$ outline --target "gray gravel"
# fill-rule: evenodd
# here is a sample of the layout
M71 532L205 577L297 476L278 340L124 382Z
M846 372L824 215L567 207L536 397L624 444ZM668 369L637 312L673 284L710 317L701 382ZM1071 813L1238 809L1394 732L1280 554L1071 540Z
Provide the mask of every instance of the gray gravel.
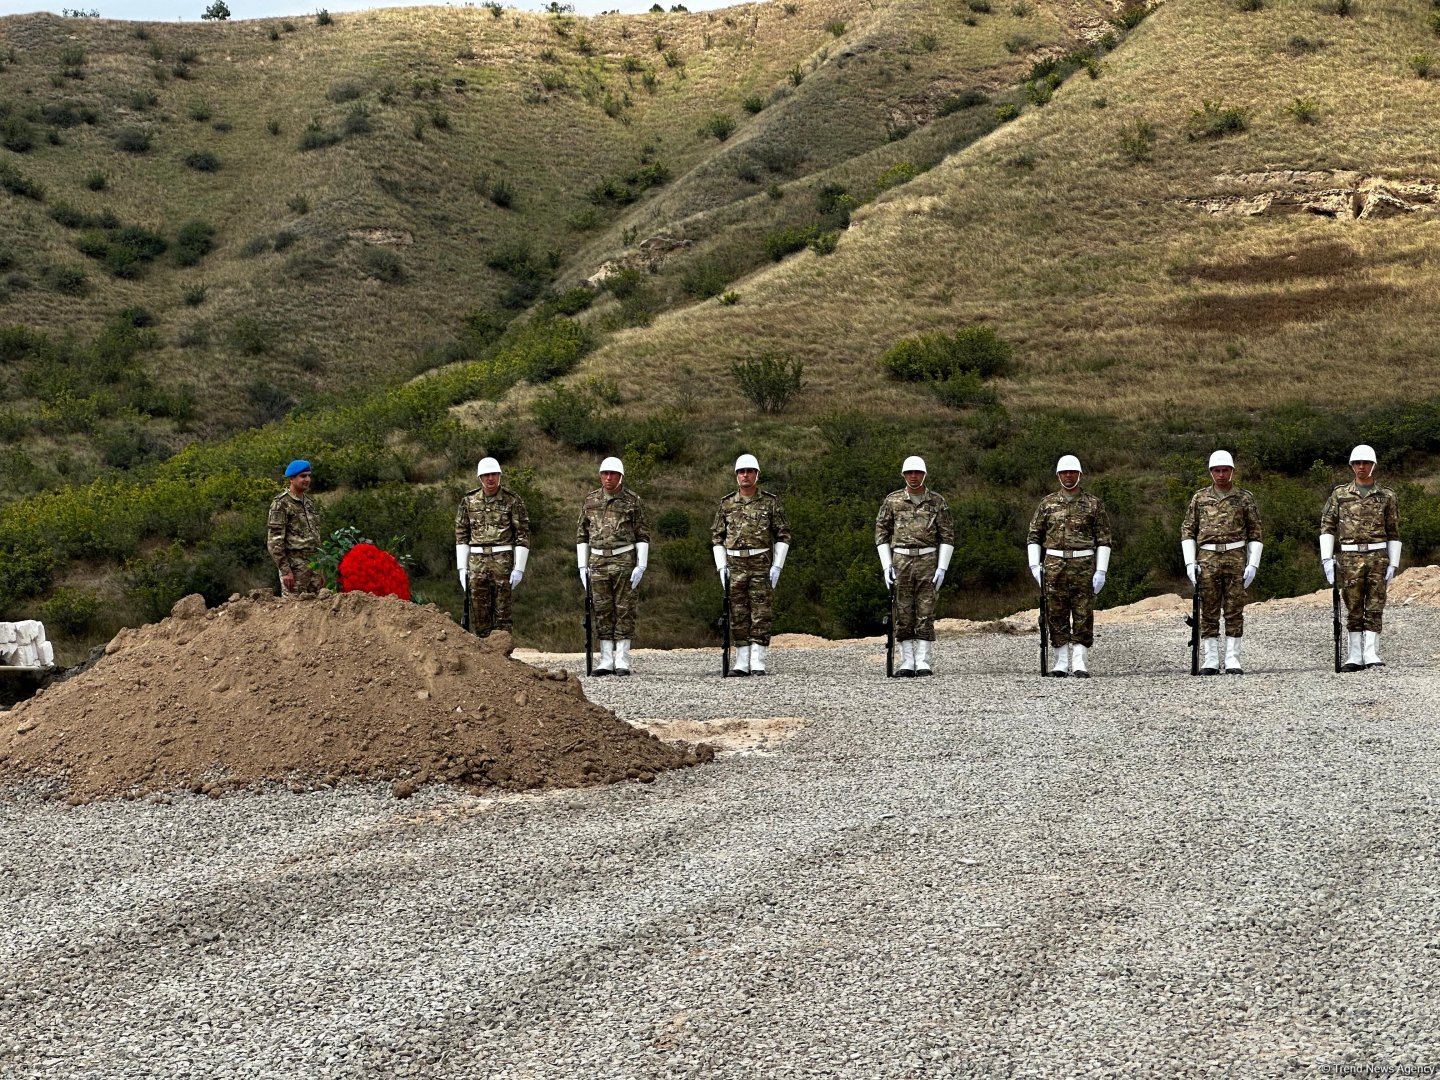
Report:
M613 1077L1278 1076L1345 1064L1440 1065L1440 844L1436 816L1440 611L1392 611L1385 673L1329 674L1328 614L1261 611L1251 614L1245 677L1190 679L1182 626L1157 622L1102 629L1089 682L1033 677L1035 638L990 635L940 643L936 679L886 682L872 646L772 652L773 678L720 682L711 655L637 653L635 679L591 681L591 694L628 717L806 716L813 723L776 753L737 755L645 785L490 800L432 788L399 803L382 787L66 807L14 788L0 796L0 1077Z

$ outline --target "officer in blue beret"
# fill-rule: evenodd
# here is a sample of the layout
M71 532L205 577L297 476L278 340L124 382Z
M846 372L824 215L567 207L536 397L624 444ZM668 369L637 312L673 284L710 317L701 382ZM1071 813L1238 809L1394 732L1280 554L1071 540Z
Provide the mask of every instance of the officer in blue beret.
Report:
M278 569L282 595L291 598L304 593L315 594L325 585L320 571L311 566L311 561L319 552L322 537L319 511L309 492L312 475L310 461L294 459L284 471L289 486L272 500L267 521L267 548Z

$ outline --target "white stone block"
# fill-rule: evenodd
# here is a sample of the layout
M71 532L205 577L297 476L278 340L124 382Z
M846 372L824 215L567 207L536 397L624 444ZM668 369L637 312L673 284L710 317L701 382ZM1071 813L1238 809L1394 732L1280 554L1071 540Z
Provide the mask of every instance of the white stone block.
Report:
M37 620L23 620L14 624L16 631L16 641L21 644L36 643L45 640L45 631L42 623Z
M14 643L16 639L16 631L14 623L6 622L0 622L0 645L6 645Z
M54 657L53 646L48 640L40 644L38 648L38 657L39 663L43 666L49 667L54 666Z
M8 666L32 667L38 665L38 655L36 647L31 644L18 644L6 647L0 651L0 656Z

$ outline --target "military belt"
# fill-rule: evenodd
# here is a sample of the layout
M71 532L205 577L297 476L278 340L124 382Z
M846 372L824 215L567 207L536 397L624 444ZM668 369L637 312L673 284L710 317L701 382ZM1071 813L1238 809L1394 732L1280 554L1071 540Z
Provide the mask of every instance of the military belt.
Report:
M1237 542L1221 543L1201 544L1200 549L1215 552L1224 552L1238 549L1245 546L1246 541L1242 540Z
M726 554L731 557L745 557L768 553L771 549L768 547L744 549L726 549Z
M935 552L936 548L932 546L926 547L912 548L894 547L894 553L909 556L915 556L926 555Z
M1074 549L1064 550L1047 548L1044 553L1049 556L1054 556L1062 558L1077 558L1089 556L1094 554L1094 549Z
M478 553L487 555L512 551L514 546L509 544L502 545L471 545L471 554Z
M630 544L608 549L594 548L590 549L592 555L605 557L623 554L635 550L635 544Z
M1375 542L1373 543L1341 544L1339 550L1347 552L1374 551L1386 549L1387 542Z

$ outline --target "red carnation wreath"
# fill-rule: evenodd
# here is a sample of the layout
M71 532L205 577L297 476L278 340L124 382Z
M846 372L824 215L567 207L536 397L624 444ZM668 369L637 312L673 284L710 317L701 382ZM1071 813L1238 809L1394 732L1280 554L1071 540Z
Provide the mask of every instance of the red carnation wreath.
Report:
M410 583L405 570L395 557L372 543L362 542L354 545L339 562L338 573L342 592L364 592L383 597L393 595L404 601L411 601Z

